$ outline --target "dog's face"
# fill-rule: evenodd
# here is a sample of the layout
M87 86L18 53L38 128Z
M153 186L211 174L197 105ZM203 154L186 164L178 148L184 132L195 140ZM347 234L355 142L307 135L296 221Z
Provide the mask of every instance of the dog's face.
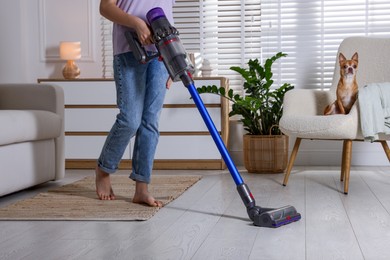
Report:
M358 67L358 54L356 51L355 53L350 60L347 60L345 57L342 53L339 54L340 72L341 76L346 77L355 77Z

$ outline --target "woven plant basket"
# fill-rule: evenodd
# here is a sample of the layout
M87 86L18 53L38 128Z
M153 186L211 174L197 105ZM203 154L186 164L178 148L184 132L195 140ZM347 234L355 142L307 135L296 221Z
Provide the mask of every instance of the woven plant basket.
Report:
M244 157L244 165L248 172L253 173L280 173L285 171L287 165L288 157L288 136L284 135L244 135L243 149Z

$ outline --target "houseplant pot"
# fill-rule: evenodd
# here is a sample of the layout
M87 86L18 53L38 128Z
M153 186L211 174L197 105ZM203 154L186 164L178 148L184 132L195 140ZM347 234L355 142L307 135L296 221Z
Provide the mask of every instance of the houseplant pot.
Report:
M278 59L288 55L280 52L265 61L264 66L259 63L258 59L250 60L247 64L249 68L231 67L230 69L240 74L244 80L243 89L245 93L242 95L234 94L232 88L228 92L223 88L219 88L215 86L203 86L196 89L200 94L207 93L216 94L231 101L232 103L232 109L228 116L239 115L242 123L247 133L244 137L244 165L248 172L283 172L287 166L288 142L288 137L282 134L277 126L282 115L283 107L283 97L287 91L294 88L291 84L285 83L278 87L273 87L272 70L272 64Z
M253 173L279 173L283 172L286 168L288 159L288 136L280 134L281 135L253 135L247 134L243 136L243 149L244 165L248 172Z

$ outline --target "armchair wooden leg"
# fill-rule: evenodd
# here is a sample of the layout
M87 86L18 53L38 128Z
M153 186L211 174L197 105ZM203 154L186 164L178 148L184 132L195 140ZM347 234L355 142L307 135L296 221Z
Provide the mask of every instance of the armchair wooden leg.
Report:
M386 154L389 161L390 161L390 150L386 141L380 141L380 143L381 143L384 150Z
M350 172L350 168L352 152L352 140L344 140L343 149L343 158L342 165L341 174L344 178L344 194L348 194L349 184Z
M341 167L340 176L340 180L341 182L344 181L345 175L345 163L346 157L345 159L346 155L346 144L345 140L343 141L342 156Z
M299 147L302 139L300 138L296 138L296 140L291 154L290 157L287 168L284 179L283 184L283 186L286 186L292 169L294 162L296 158L296 156L298 152Z

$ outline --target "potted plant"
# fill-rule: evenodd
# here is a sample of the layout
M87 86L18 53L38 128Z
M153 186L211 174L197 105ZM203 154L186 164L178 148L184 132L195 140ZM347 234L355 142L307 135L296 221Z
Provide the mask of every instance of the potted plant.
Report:
M288 56L284 53L280 52L265 61L264 66L260 64L258 59L250 60L247 64L249 68L231 67L230 69L240 74L245 81L243 85L245 95L234 94L232 88L227 92L223 87L219 88L215 86L204 86L197 88L198 94L209 93L216 94L232 102L232 109L228 116L241 115L240 121L247 132L244 136L243 148L244 154L244 164L248 172L283 172L287 166L288 146L288 137L283 135L277 127L283 111L283 100L285 93L289 90L294 88L291 84L287 83L275 88L272 86L274 82L272 78L272 64L281 57Z

